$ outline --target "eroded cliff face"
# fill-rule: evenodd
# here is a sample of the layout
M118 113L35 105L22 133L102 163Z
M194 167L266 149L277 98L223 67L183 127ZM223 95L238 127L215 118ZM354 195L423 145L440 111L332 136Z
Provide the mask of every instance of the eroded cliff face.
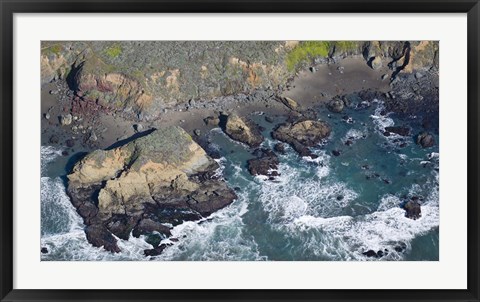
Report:
M201 147L180 127L165 127L120 147L110 150L97 150L89 154L75 165L72 172L68 177L68 192L74 205L87 226L87 239L95 246L101 246L110 251L118 252L119 249L112 234L127 241L131 232L139 235L144 234L140 226L145 224L145 219L158 225L156 231L168 236L169 232L165 224L176 224L188 220L195 220L208 215L232 202L236 197L235 193L227 187L226 183L216 175L217 163L209 157Z
M193 99L210 99L216 97L251 91L258 88L265 89L283 84L291 74L281 63L289 48L285 42L168 42L103 42L45 42L42 48L42 84L57 78L66 78L71 88L83 98L97 101L103 106L139 116L143 119L153 119L159 116L162 110ZM67 73L59 69L69 69Z
M103 107L130 115L136 119L149 120L158 118L165 109L194 100L209 100L216 97L241 93L247 93L257 89L280 89L299 69L315 63L326 63L348 56L362 56L367 64L373 68L386 64L395 74L438 68L438 42L434 41L366 41L327 41L309 42L287 41L199 41L195 42L149 41L125 41L121 42L94 41L90 42L42 42L41 73L42 84L57 79L66 79L71 89L83 100L95 102Z

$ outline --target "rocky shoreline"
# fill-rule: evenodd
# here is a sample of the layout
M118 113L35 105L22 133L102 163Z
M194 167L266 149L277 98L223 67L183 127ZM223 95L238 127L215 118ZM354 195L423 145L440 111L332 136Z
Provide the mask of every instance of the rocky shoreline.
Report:
M244 63L243 59L227 60L227 66L239 66L242 74L230 94L197 99L189 98L182 103L152 105L154 89L146 92L143 82L115 72L100 76L97 70L91 66L91 54L83 54L83 63L76 58L70 70L52 78L46 75L56 60L66 61L72 51L60 56L49 53L42 70L45 81L42 87L42 145L62 146L65 157L85 152L85 156L75 163L68 177L68 195L86 225L85 232L90 243L112 252L120 252L116 237L126 240L144 235L153 248L145 251L145 256L156 256L176 240L170 232L170 228L185 221L197 221L230 204L236 199L236 194L216 172L219 167L209 146L208 131L219 126L229 138L246 145L255 157L246 163L249 174L266 176L268 182L278 176L278 154L283 153L287 143L302 157L316 158L310 149L328 138L333 128L328 120L319 120L316 114L317 107L325 107L335 116L341 116L348 123L349 116L343 116L344 108L362 109L370 106L370 100L377 99L385 104L385 114L390 112L421 121L424 131L412 134L409 125L385 128L384 136L398 135L412 140L422 148L429 148L436 144L433 134L438 131L438 52L429 49L429 57L417 48L416 57L424 55L425 65L412 60L411 43L401 43L386 49L370 46L331 56L325 60L315 60L307 67L303 66L294 74L284 70L272 80L272 73L260 76L259 70L270 70L264 66ZM287 122L276 125L270 136L278 142L273 150L263 148L261 129L249 116L256 112L264 113L267 123L274 116L283 116ZM186 97L181 93L174 91L188 84L178 82L180 72L170 70L163 77L171 95ZM419 200L410 200L404 206L407 218L416 219L422 216ZM303 92L310 84L323 91L313 100L308 94L297 92L300 86ZM366 257L382 257L384 252L367 251ZM248 92L244 92L242 81L247 81ZM329 77L336 79L332 84L323 80ZM342 155L340 150L332 150L334 156ZM282 55L289 52L285 43ZM355 78L360 74L367 75L365 79ZM414 47L428 47L421 42ZM202 68L200 74L203 83L202 73L209 73ZM168 243L160 243L169 237Z

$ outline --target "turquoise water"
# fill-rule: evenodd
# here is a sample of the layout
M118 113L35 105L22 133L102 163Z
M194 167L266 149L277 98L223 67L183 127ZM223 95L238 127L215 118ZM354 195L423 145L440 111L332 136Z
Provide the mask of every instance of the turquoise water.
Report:
M216 128L210 134L211 146L220 153L221 173L232 188L237 188L239 199L202 222L186 222L174 228L171 233L180 240L153 260L313 260L317 261L376 260L362 255L368 250L389 252L379 260L439 260L438 144L434 148L424 149L415 144L412 137L404 139L396 135L384 137L383 127L395 125L409 125L415 134L420 131L420 118L396 116L392 114L381 116L383 104L372 102L372 106L361 110L347 109L341 114L332 114L322 109L317 110L320 118L329 122L333 130L330 137L313 150L319 157L314 160L299 157L289 146L285 155L280 155L279 177L273 181L251 176L246 168L246 161L253 157L246 146L232 141ZM50 147L42 147L43 174L42 183L42 246L47 246L50 253L41 255L43 260L147 260L142 250L151 247L141 239L132 238L128 241L120 241L121 254L112 254L90 246L86 241L80 217L76 214L67 197L61 177L65 172L66 159L61 159L58 152ZM421 197L422 217L416 221L406 218L400 205L414 196ZM283 117L275 117L275 123L267 123L260 112L250 117L265 128L263 146L272 148L276 142L268 135L274 126L283 121ZM339 150L342 154L337 157L332 155L331 150ZM353 143L349 146L345 145L346 140Z

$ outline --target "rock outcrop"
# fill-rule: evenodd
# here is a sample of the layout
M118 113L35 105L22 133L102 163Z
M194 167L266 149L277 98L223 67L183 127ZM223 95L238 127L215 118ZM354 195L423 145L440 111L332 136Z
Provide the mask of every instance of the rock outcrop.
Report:
M300 106L296 101L289 97L283 97L279 99L283 104L291 110L294 111L298 111L300 110Z
M430 70L438 70L438 42L434 41L272 41L199 41L195 42L171 41L43 41L41 47L41 74L42 84L59 79L67 80L69 87L83 101L144 121L158 119L166 109L182 105L195 106L193 100L206 100L229 95L248 93L254 90L282 90L283 85L301 68L309 66L314 62L326 63L353 55L363 55L366 64L378 68L378 62L384 62L392 71L392 80L399 74L415 74L415 80L424 80L419 76ZM310 55L309 49L312 45L325 50L314 57ZM284 98L285 105L295 111L300 111L296 103Z
M422 132L417 136L416 143L422 146L422 148L427 148L431 147L435 145L435 140L433 135L427 132Z
M131 231L135 236L157 232L166 237L171 236L166 223L175 225L187 220L196 220L230 204L236 197L235 193L215 174L218 164L208 156L202 148L180 127L165 127L132 141L120 147L109 150L97 150L89 154L74 166L72 173L68 175L68 192L74 205L87 226L86 231L88 241L96 247L102 246L109 251L116 252L120 250L113 235L128 241Z
M409 200L404 206L405 212L406 210L405 216L408 218L415 220L421 217L422 216L421 211L421 207L417 200Z
M409 136L410 134L410 128L406 127L398 126L391 126L389 127L385 127L385 131L391 133L393 133L402 136Z
M262 143L264 139L260 131L259 127L255 123L248 119L239 117L237 114L233 113L228 115L220 115L220 126L225 133L232 139L246 144L251 147L258 147Z
M82 41L68 42L46 41L42 43L41 64L42 85L58 78L67 79L71 88L88 100L98 100L120 112L136 114L142 120L158 118L165 108L171 108L194 99L209 99L283 85L292 74L282 62L291 47L286 41L144 41Z
M248 169L251 175L263 175L273 179L275 176L279 176L279 174L276 170L278 170L279 160L276 154L272 150L261 148L263 149L258 149L254 151L253 155L257 156L256 158L248 160L247 163Z
M303 121L299 121L292 123L285 123L278 126L272 133L273 138L289 144L302 156L309 156L313 158L316 156L308 149L318 144L319 144L321 140L326 138L330 135L331 129L327 123L322 121L305 120Z

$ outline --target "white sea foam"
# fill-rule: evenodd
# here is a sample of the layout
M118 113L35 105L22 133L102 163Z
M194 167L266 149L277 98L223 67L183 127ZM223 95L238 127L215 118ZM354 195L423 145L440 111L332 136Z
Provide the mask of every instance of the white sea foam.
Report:
M209 217L207 222L203 223L191 222L185 222L177 226L172 229L172 237L177 238L178 242L163 251L161 255L154 258L156 260L191 260L202 261L219 260L223 261L242 260L266 260L265 257L260 256L255 242L251 236L244 234L243 230L244 224L241 217L248 211L248 205L246 201L248 190L244 193L239 195L239 199L227 207L216 212Z
M264 208L268 214L268 222L280 226L304 215L329 216L335 216L342 212L354 199L358 197L357 193L350 189L344 184L340 182L336 182L320 177L304 177L305 167L292 167L285 163L281 163L279 169L281 176L277 178L277 182L263 182L260 189L260 193L257 199L263 204Z

